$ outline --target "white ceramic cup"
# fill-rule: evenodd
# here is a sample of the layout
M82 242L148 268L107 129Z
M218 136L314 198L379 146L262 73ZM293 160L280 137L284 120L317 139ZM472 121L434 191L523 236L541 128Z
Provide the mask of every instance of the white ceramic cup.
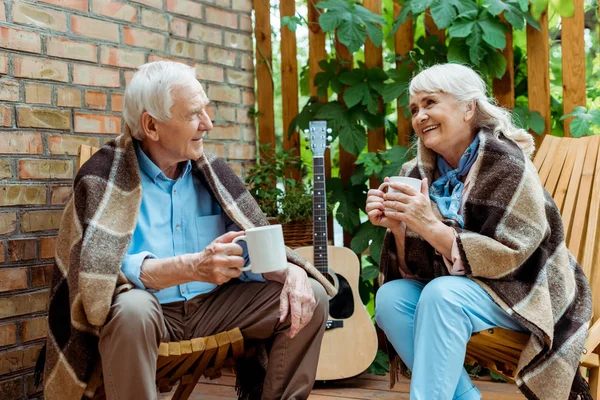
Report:
M379 190L383 191L387 187L390 193L396 192L400 192L389 185L392 183L401 183L406 184L414 188L417 192L421 192L421 180L419 179L407 177L399 176L394 176L389 178L389 181L383 183L379 186ZM386 208L385 211L397 211L393 209Z
M266 273L286 269L287 267L287 260L282 229L282 225L268 225L266 226L256 227L245 230L245 235L237 237L231 242L234 243L241 240L246 241L251 264L241 270L246 271L250 270L255 273Z

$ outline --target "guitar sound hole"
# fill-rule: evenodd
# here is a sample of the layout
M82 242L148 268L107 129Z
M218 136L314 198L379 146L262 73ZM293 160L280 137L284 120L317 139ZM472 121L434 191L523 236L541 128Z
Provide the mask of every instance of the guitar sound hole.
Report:
M338 282L338 292L336 296L330 299L329 304L329 313L332 318L341 319L346 319L352 316L354 312L354 299L351 286L343 276L339 274L335 274Z

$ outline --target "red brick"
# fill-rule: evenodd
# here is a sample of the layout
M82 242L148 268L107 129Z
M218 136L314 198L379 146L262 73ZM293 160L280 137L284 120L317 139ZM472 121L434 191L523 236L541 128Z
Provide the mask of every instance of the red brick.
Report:
M40 0L40 1L56 5L63 7L75 9L86 12L88 11L88 0Z
M12 178L12 170L11 166L10 159L0 159L0 179L8 179Z
M234 66L236 61L236 52L213 47L208 47L207 52L207 57L209 62L212 63L221 64L229 66Z
M144 52L128 50L104 46L102 46L101 53L101 63L104 64L114 66L131 68L135 68L145 63L145 54Z
M120 3L116 1L108 0L92 0L92 12L103 15L108 17L126 21L131 22L135 22L137 19L137 9L128 4Z
M165 47L165 37L161 34L154 32L146 30L127 27L123 27L124 35L124 39L126 44L132 46L142 47L160 51L164 51Z
M169 20L168 15L159 13L148 9L142 9L141 15L142 25L146 27L165 31L169 31Z
M71 28L73 33L77 35L115 42L119 42L119 30L117 24L84 17L73 15L71 15Z
M19 175L20 179L73 179L73 166L71 161L67 160L30 159L22 159L18 161Z
M54 258L55 256L56 244L56 237L43 237L41 238L40 239L40 258Z
M206 6L205 9L205 20L209 23L226 27L234 29L238 29L238 14L232 12L226 11L211 7Z
M111 107L112 111L119 112L121 112L123 108L123 102L124 94L111 94Z
M27 342L39 339L45 338L47 335L47 317L41 317L39 318L31 319L22 321L22 341Z
M0 101L10 101L12 102L19 101L19 96L20 92L19 85L19 81L14 79L4 78L0 78Z
M49 230L57 230L59 227L63 212L63 210L45 210L41 211L30 211L21 213L21 232L33 232Z
M6 74L7 72L7 55L4 53L0 53L0 73L2 74Z
M189 60L184 59L180 59L173 57L169 57L163 56L156 54L149 54L148 58L148 62L161 61L161 60L166 61L170 61L182 63L188 65L190 64ZM130 80L126 76L126 80L127 84L128 84ZM124 73L127 74L128 70Z
M46 286L50 286L53 269L53 265L49 264L51 265L46 265L34 267L31 267L32 282L32 286L37 288Z
M0 153L9 154L42 154L42 137L39 133L29 132L3 132L0 136Z
M253 29L252 25L252 21L251 17L244 15L240 15L240 25L239 29L246 32L250 32L251 33Z
M255 97L254 92L244 91L242 93L242 101L244 105L248 105L253 106L255 105Z
M58 103L57 101L58 106L73 107L81 107L81 91L77 89L69 88L59 88L58 91Z
M73 68L73 76L74 78L73 83L77 84L93 86L114 87L120 87L120 83L119 70L76 64Z
M19 2L14 2L12 12L13 22L20 24L36 26L40 28L66 32L67 28L66 19L66 13L50 9L37 7L31 4Z
M215 101L219 101L232 103L239 104L240 100L240 89L224 86L210 84L208 90L207 94L210 100Z
M6 21L6 14L5 5L1 4L0 5L0 21Z
M254 69L254 60L251 54L240 54L240 59L241 69L244 70L249 71L253 71Z
M97 61L97 46L93 44L74 41L57 37L48 37L47 42L47 53L52 56L71 59L95 62Z
M256 130L254 126L250 127L246 127L242 128L242 138L243 140L248 142L252 142L256 140Z
M46 185L9 185L7 186L0 186L0 206L31 205L42 205L46 204Z
M129 85L130 82L135 72L136 71L124 71L124 74L126 86ZM150 53L148 62L156 61L155 59L151 59L153 55L152 53L151 55Z
M0 292L25 289L27 288L27 268L4 268L0 270Z
M121 118L117 116L104 115L100 114L90 114L76 113L75 118L75 132L92 133L117 134L121 133Z
M15 231L16 229L17 222L15 213L0 213L0 234L3 235L9 234ZM4 248L3 244L0 253L2 257L2 262L4 262Z
M130 0L137 3L139 3L150 6L156 8L162 9L162 0Z
M233 70L229 69L227 72L227 82L231 84L245 86L245 87L254 88L254 74L250 72L246 72Z
M16 343L16 324L12 323L0 325L0 347L10 345ZM3 393L7 393L3 390L0 390Z
M200 24L191 23L189 35L190 39L212 44L222 45L223 41L223 31L219 29L213 28L208 27Z
M60 61L47 59L15 56L14 57L14 75L17 77L68 82L68 68L67 63Z
M249 110L246 108L240 108L238 109L237 110L237 122L241 124L251 124L255 123L253 118L249 116Z
M166 0L167 10L174 13L180 14L196 19L200 19L201 17L202 8L200 4L187 0Z
M238 126L214 126L213 130L209 131L209 136L211 140L240 140L240 130Z
M46 104L50 105L52 100L52 87L47 85L37 84L26 84L25 93L25 97L26 103L35 104Z
M92 109L106 110L107 100L107 96L105 92L86 91L84 99L86 107Z
M12 126L12 108L6 106L0 105L0 125L3 126Z
M78 155L78 150L81 144L84 144L95 147L99 147L99 138L67 135L57 135L55 136L50 136L49 141L49 149L51 154Z
M10 240L8 244L8 256L11 261L25 261L35 259L37 258L37 240L33 239L27 239L23 240Z
M68 110L64 110L40 108L35 108L20 106L17 109L17 126L22 127L28 127L52 129L71 129L71 112Z
M207 107L206 108L207 113L211 120L214 121L215 119L216 111L214 103L209 103Z
M195 60L204 60L204 46L199 44L179 40L171 39L169 41L170 54L178 57L191 58Z
M228 146L227 153L228 159L236 159L247 160L254 159L256 155L256 146L252 145L244 144L233 143Z
M219 120L224 120L230 122L235 122L236 120L235 113L236 115L236 110L234 107L224 106L219 106L218 108L218 112Z
M170 27L170 33L175 36L183 37L187 37L188 24L186 20L174 18L175 19L171 20Z
M215 0L214 4L223 8L227 8L230 9L231 7L231 0Z
M228 163L228 165L234 172L237 176L241 177L243 173L243 167L241 164L237 163Z
M40 344L33 347L25 348L26 349L20 348L0 353L0 375L23 370L34 367L42 345Z
M248 13L248 14L252 12L253 6L253 5L252 1L248 0L232 0L232 9L234 10Z
M5 48L27 52L36 53L41 53L41 43L39 34L33 32L10 28L4 27L0 27L0 47Z
M205 151L214 154L219 157L224 157L224 144L222 143L207 142L205 141L203 146Z
M230 32L224 32L224 46L230 48L243 50L252 51L253 47L252 46L252 39L251 35L246 35L238 34Z
M50 201L51 205L62 205L66 204L71 194L71 190L72 190L71 186L51 186L51 192L50 196L51 200Z

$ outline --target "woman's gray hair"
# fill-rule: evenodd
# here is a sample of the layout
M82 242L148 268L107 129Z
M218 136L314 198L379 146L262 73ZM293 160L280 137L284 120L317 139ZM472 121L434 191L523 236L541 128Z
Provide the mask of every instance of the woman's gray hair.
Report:
M123 116L126 124L125 129L130 131L134 138L142 140L146 137L141 125L141 117L144 111L159 121L166 121L171 118L170 109L173 103L171 93L172 89L176 86L185 86L196 79L196 72L194 68L184 64L170 61L158 61L141 65L133 76L125 91L123 103Z
M469 67L458 64L449 63L435 65L424 70L415 76L411 81L409 91L411 96L418 92L425 92L429 93L440 92L450 94L456 97L459 103L464 104L475 102L476 106L473 124L477 128L486 128L492 131L497 136L501 133L516 143L527 156L531 156L535 148L533 137L524 129L515 126L510 112L502 107L498 106L495 99L486 97L486 85L483 79Z

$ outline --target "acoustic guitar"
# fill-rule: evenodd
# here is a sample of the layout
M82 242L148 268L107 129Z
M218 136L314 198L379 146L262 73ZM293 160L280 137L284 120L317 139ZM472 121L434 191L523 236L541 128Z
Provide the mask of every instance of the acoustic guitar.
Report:
M377 350L377 337L374 325L367 310L360 299L358 287L360 268L359 261L355 253L346 247L328 246L324 159L324 155L327 144L328 129L325 121L310 121L308 130L310 145L313 155L313 212L314 234L313 246L300 247L295 250L310 262L335 285L339 293L329 301L329 315L320 354L316 378L318 380L331 380L348 378L358 375L367 369L375 358ZM335 271L328 266L335 266Z

